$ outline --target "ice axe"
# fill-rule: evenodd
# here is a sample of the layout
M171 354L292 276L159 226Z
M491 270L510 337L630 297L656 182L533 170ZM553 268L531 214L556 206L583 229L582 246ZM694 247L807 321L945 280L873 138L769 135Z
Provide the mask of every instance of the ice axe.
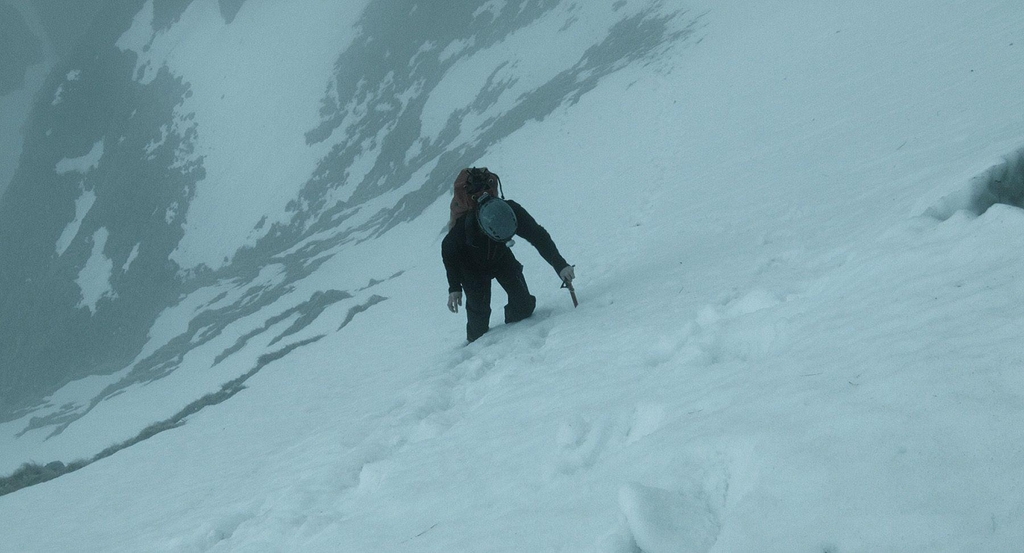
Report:
M564 279L561 288L567 288L570 293L574 307L574 308L578 307L578 300L573 286L570 281Z

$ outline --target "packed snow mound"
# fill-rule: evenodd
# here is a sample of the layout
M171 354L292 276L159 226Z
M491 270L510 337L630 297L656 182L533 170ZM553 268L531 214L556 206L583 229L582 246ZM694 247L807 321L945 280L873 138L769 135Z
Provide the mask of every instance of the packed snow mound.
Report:
M717 512L705 496L699 493L695 495L680 491L650 487L634 483L621 488L619 496L619 503L636 545L645 553L707 553L713 545L720 529Z

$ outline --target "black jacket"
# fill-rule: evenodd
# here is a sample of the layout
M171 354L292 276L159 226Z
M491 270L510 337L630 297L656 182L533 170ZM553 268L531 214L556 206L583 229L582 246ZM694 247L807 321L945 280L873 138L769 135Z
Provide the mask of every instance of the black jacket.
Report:
M446 270L450 293L462 291L463 275L467 272L490 277L519 265L511 249L502 243L495 242L482 233L475 219L475 213L471 211L458 218L442 242L442 256ZM519 204L511 200L505 200L514 212L518 224L516 234L536 247L541 256L558 272L569 265L558 251L548 232Z

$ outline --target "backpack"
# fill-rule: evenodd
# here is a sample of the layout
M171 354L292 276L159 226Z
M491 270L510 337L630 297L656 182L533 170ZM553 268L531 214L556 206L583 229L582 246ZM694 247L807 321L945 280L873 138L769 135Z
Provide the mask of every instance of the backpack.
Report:
M503 194L499 197L501 187L500 178L486 168L468 168L461 171L454 184L454 195L451 205L449 229L453 227L458 218L468 212L474 212L466 220L467 228L475 223L484 234L493 241L510 245L518 226L515 214L510 206L503 200Z
M485 168L468 168L461 170L454 183L454 195L450 205L450 212L449 229L453 227L456 220L465 213L475 210L478 206L478 198L485 192L492 198L499 198L500 177Z

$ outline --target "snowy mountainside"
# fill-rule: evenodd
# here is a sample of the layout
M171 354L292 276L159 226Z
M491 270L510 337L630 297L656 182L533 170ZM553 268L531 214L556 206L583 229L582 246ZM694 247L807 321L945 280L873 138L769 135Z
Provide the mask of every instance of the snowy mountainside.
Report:
M597 551L608 553L687 551L1017 551L1024 542L1021 433L1024 300L1024 183L1023 12L1016 2L734 2L659 5L700 15L697 30L675 48L620 66L580 94L473 151L471 159L501 170L507 193L532 211L577 268L581 306L574 310L549 269L529 247L515 246L540 307L533 319L495 329L470 347L461 343L464 320L444 311L445 284L438 253L448 200L440 192L420 206L423 215L364 229L335 250L315 247L328 228L283 249L315 261L302 279L288 280L289 264L254 264L262 288L293 287L267 307L242 288L200 287L157 319L150 348L177 340L187 349L177 370L99 403L58 435L21 450L43 462L126 438L138 429L123 413L154 421L231 376L263 365L230 400L188 415L183 424L58 479L0 497L0 512L10 528L0 549L139 551ZM445 74L486 84L496 65L485 51ZM560 31L564 22L552 14L523 29ZM241 323L203 341L221 315ZM427 99L421 128L441 129ZM312 139L331 140L330 124ZM232 24L246 22L246 2ZM447 99L461 91L437 85ZM265 356L302 343L282 357Z
M280 4L257 3L226 11L224 2L150 2L110 2L76 55L56 70L27 130L26 153L2 205L0 257L7 260L0 282L3 318L20 322L0 328L2 401L7 469L29 453L68 457L52 439L126 390L146 387L157 399L132 392L134 430L97 421L101 434L80 430L91 443L123 439L248 370L255 358L316 320L331 305L347 311L365 304L375 293L371 288L404 270L402 261L375 272L363 258L352 256L326 289L301 283L330 260L414 217L450 190L452 175L527 122L575 101L609 74L694 39L695 15L649 2L628 2L598 8L540 0L511 3L453 3L431 10L385 2ZM148 386L184 369L203 373L173 376L195 382L194 388ZM277 317L297 316L293 329L267 336Z

